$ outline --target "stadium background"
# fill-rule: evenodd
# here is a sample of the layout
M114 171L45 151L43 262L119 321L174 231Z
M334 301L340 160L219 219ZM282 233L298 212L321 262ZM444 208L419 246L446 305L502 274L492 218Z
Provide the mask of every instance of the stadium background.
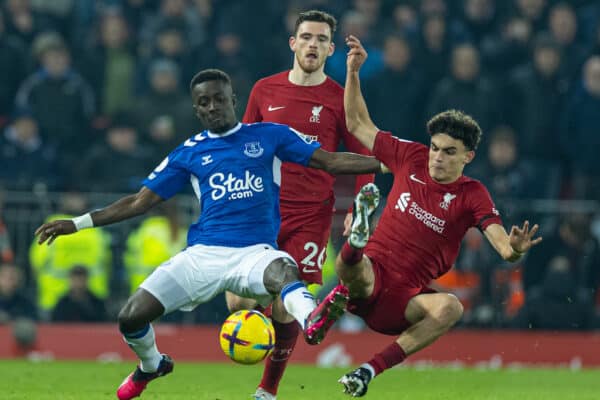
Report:
M176 0L0 0L0 238L0 321L25 344L32 338L29 321L42 325L58 320L112 321L137 281L162 259L181 247L182 231L198 214L191 191L160 209L152 219L140 218L103 229L71 242L59 238L54 252L33 247L33 231L48 215L78 215L138 189L140 180L176 145L201 129L193 116L186 85L199 68L221 67L232 76L241 118L249 92L255 80L290 67L293 59L287 43L297 12L313 8L329 11L338 19L337 50L327 63L326 73L343 84L345 69L344 35L358 34L370 54L361 76L367 104L377 125L403 138L427 142L423 124L435 113L452 107L471 113L481 124L485 134L475 162L465 172L487 184L507 225L527 219L541 224L544 243L517 265L503 264L476 230L468 234L455 268L446 278L433 284L459 295L467 311L458 329L593 330L599 328L597 289L600 277L600 178L596 162L600 141L600 8L597 1L506 0L445 0L399 1L384 0L292 1ZM55 312L56 304L78 277L87 281L92 293L100 299L85 313ZM176 313L162 321L186 325L220 323L226 314L222 297L190 314ZM352 200L352 180L338 179L338 202L329 255L339 248L344 211ZM360 321L349 318L337 326L343 331L362 330ZM389 190L390 180L376 177L384 193Z

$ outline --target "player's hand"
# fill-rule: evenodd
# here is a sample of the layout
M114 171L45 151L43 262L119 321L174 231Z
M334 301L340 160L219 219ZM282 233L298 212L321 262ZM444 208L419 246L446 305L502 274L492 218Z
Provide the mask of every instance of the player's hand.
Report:
M347 54L347 68L348 72L358 72L364 63L368 56L366 51L360 42L358 38L350 34L345 40L348 47L350 48Z
M47 241L47 244L50 245L58 236L63 235L71 234L77 231L76 227L72 220L58 220L46 223L37 228L34 235L39 235L38 244L42 244Z
M352 213L348 213L345 218L344 221L344 227L343 236L346 237L350 235L351 231L352 221L353 217Z
M510 244L513 250L519 253L523 253L527 252L530 248L538 244L542 241L542 237L540 237L533 239L539 228L540 227L536 224L529 230L529 221L525 221L522 228L513 225L510 232L509 239Z

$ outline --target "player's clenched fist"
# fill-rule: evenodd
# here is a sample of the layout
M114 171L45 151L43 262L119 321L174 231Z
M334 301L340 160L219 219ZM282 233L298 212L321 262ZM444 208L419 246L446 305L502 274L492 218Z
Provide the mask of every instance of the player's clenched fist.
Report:
M358 38L350 34L346 39L346 43L350 49L347 54L347 68L349 72L357 72L365 61L367 59L368 55L366 51L360 42Z
M77 231L75 224L72 220L57 220L55 221L49 222L42 225L35 231L35 235L39 235L38 243L43 244L47 239L49 245L60 235L72 234Z

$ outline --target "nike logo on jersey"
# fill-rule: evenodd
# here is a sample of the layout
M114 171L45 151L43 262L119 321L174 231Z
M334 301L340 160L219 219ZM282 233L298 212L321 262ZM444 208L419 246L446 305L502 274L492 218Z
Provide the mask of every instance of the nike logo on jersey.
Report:
M285 108L285 106L281 106L273 107L271 104L270 106L269 104L268 109L269 112L274 111Z
M421 184L426 185L426 182L423 181L415 177L416 174L412 174L408 177L412 180Z

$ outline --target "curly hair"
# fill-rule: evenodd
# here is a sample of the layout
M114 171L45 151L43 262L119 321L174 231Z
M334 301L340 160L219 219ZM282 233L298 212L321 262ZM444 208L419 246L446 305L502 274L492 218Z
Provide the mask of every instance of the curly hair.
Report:
M430 136L442 133L446 134L455 139L462 141L466 148L470 151L475 150L480 142L482 134L480 126L472 117L461 111L452 109L439 113L429 120L427 124L427 130Z

